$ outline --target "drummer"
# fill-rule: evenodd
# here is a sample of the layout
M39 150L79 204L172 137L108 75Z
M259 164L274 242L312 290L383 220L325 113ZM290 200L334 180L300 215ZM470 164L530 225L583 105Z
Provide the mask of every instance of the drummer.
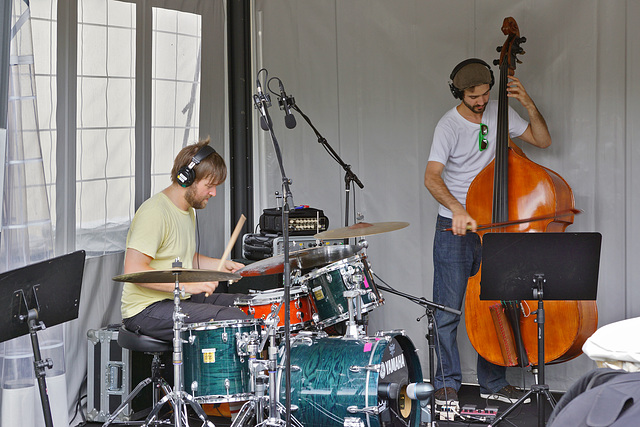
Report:
M144 202L136 212L128 232L124 265L124 274L153 270L170 270L174 261L178 257L184 269L219 269L220 260L196 253L196 209L204 209L210 198L216 196L216 187L224 182L227 173L226 164L220 155L210 146L208 138L195 144L184 147L175 158L171 174L171 185ZM121 310L124 324L128 329L164 340L170 341L173 336L173 293L176 283L125 283L121 301ZM186 292L187 298L181 302L181 308L186 316L185 323L198 323L216 320L246 319L250 317L232 304L239 294L214 293L219 282L196 282L192 283L180 283L180 288ZM235 272L244 265L227 259L219 270L226 272Z

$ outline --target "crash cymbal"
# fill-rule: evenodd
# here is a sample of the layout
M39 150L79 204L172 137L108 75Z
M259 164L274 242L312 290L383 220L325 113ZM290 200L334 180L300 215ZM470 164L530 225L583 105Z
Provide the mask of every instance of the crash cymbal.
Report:
M409 222L384 222L372 223L360 222L347 227L324 231L313 236L317 239L344 239L376 234L398 230L409 226Z
M289 264L291 268L306 269L328 264L350 257L360 251L361 247L357 245L332 245L312 248L291 252L289 255ZM247 265L236 272L244 277L277 274L284 272L284 254L272 257Z
M122 282L145 283L174 283L177 277L178 281L182 283L197 282L227 281L232 280L236 281L242 278L239 274L212 270L174 268L169 270L153 270L130 273L113 277L114 281Z

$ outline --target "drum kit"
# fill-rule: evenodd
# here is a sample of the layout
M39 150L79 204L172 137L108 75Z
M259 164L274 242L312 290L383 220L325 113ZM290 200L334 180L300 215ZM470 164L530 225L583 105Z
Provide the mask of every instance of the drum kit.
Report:
M243 277L282 273L284 260L281 256L271 257L248 265L234 273L205 270L172 269L134 273L118 276L113 280L133 282L175 282L174 299L174 332L173 345L174 387L153 408L144 425L153 425L162 406L169 401L173 407L175 427L188 426L187 404L206 426L212 426L201 405L237 402L243 405L231 426L263 425L278 426L287 424L280 418L285 412L285 363L290 370L290 402L291 424L297 426L339 426L419 425L421 409L412 390L423 381L421 366L413 343L402 330L384 331L367 337L363 317L384 303L363 250L368 245L362 240L358 245L323 246L290 253L291 288L288 302L282 289L253 292L236 299L234 305L255 319L215 321L192 324L185 323L180 307L181 292L179 282L237 280ZM352 226L316 234L317 239L346 239L405 228L409 223L358 223ZM343 335L331 336L326 331L344 322L347 328ZM282 340L286 333L290 338L290 360L286 361ZM285 331L285 305L289 305L289 331Z

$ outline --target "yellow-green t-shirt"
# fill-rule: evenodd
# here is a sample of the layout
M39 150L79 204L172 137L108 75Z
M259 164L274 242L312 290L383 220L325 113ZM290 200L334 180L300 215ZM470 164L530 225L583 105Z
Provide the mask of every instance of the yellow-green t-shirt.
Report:
M136 250L152 258L150 266L155 269L162 270L171 269L175 259L179 257L183 268L191 269L195 252L195 211L191 207L187 212L180 209L162 192L155 195L143 203L135 214L128 233L126 247ZM125 283L121 301L121 312L123 318L129 318L139 313L148 306L158 301L173 298L173 293L154 290L131 283Z

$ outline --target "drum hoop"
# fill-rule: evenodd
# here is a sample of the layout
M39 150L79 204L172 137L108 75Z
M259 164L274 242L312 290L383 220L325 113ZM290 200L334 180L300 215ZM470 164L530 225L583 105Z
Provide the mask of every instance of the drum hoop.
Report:
M257 306L271 304L280 302L284 296L284 289L282 292L270 292L276 294L277 293L277 296L266 296L262 293L252 295L248 298L242 297L236 298L233 305L250 306ZM308 296L308 292L306 292L299 286L294 288L290 288L290 302L296 299L301 297ZM265 297L264 299L260 299L259 297Z
M363 260L367 256L363 254L355 254L350 257L340 260L325 266L321 267L310 272L300 278L301 281L311 280L330 272L341 269L345 265L350 265L355 262Z
M263 319L230 319L232 320L227 320L204 322L197 323L185 324L183 330L214 330L224 328L229 328L245 326L262 326L263 323Z

